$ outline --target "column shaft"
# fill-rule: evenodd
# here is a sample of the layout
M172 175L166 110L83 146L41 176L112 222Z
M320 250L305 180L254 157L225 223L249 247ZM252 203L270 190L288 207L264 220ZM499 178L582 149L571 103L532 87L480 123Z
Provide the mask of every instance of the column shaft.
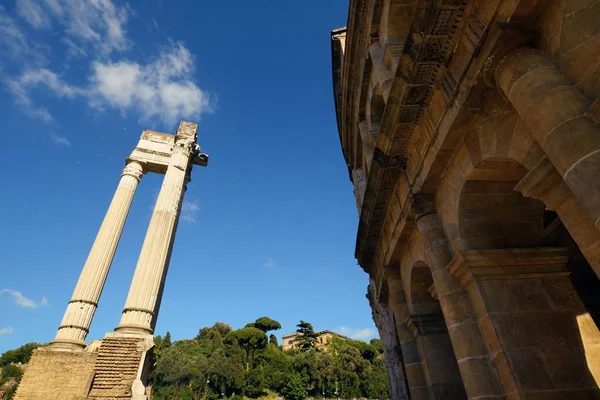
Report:
M521 48L508 55L499 63L494 72L497 85L508 98L520 116L530 129L595 226L600 230L600 186L598 178L600 174L600 130L586 114L592 104L570 80L566 77L537 49Z
M495 369L491 364L488 357L488 350L474 317L472 305L457 281L448 271L447 266L451 260L451 253L438 217L433 211L425 211L417 207L417 225L419 232L424 238L426 260L429 264L448 331L468 398L481 398L501 396L503 392L499 384Z
M151 219L134 274L120 323L115 330L121 332L129 332L139 334L153 333L155 323L159 308L177 225L185 185L190 164L189 160L190 154L189 149L185 146L181 147L176 144Z
M411 400L425 400L429 399L428 389L417 345L413 336L406 324L409 313L405 295L402 285L399 269L393 266L386 267L387 282L389 290L390 307L394 317L395 325L398 335L406 373L406 378Z
M61 323L55 339L52 343L52 347L83 348L85 339L87 335L117 247L137 186L143 173L142 165L136 162L130 162L125 168L113 198L91 249Z

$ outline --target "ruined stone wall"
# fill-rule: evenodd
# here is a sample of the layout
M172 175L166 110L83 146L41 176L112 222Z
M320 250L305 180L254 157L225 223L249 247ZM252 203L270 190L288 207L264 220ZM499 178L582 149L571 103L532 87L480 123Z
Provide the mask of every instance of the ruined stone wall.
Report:
M388 388L390 400L401 400L408 399L407 394L406 384L404 376L403 364L398 351L398 345L395 333L393 319L387 308L374 298L373 288L369 286L367 297L370 303L372 311L372 316L375 323L384 346L384 353L385 361L388 377Z
M15 400L81 400L86 398L93 378L96 353L84 352L68 352L54 351L41 348L34 351L25 373L16 392Z

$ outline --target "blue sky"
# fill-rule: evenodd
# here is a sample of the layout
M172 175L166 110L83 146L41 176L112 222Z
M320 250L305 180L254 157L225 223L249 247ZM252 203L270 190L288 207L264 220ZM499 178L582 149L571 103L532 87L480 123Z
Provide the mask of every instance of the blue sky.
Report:
M329 31L346 24L348 0L274 1L232 1L224 2L143 0L124 3L108 0L8 0L0 3L0 112L3 135L1 166L4 172L0 200L0 352L30 341L46 342L53 338L88 252L115 189L126 158L144 128L174 133L180 118L199 122L199 143L211 159L207 169L196 167L187 191L157 327L159 335L169 330L175 339L194 337L199 328L221 320L236 328L265 314L282 322L281 334L293 331L300 318L312 322L316 329L331 329L366 340L376 334L365 295L368 280L353 258L357 220L355 202L340 148L332 98ZM117 325L162 177L147 174L140 184L88 339L100 338Z

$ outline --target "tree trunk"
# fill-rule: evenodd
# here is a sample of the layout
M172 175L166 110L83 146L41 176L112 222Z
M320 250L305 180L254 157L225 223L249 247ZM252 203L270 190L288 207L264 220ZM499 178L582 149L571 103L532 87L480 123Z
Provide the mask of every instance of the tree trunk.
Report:
M372 287L369 285L367 296L372 310L372 316L375 323L384 346L384 357L388 378L388 388L390 400L404 400L408 399L406 382L405 380L403 360L401 358L401 354L398 350L400 346L396 339L395 330L392 316L385 305L381 304L375 297Z

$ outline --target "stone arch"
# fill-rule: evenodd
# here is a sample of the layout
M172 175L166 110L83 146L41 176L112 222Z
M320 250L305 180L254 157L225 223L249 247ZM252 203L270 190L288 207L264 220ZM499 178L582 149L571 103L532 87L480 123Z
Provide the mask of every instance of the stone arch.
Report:
M514 190L519 181L527 174L527 169L517 162L509 158L490 158L477 164L467 176L459 198L458 211L458 232L463 250L494 249L528 247L538 247L543 244L544 236L544 211L545 207L542 201L536 199L523 197L522 193Z
M437 313L441 314L441 309L437 300L432 297L433 285L433 279L430 268L427 264L421 261L417 261L412 267L410 272L409 285L410 290L408 296L409 311L412 313Z
M512 217L518 219L518 212L524 212L524 218L532 219L525 224L532 232L528 242L532 245L536 244L535 237L539 229L539 224L543 219L544 206L542 202L532 199L527 199L512 189L545 154L522 120L511 110L506 110L481 120L471 128L457 147L449 163L436 193L436 203L440 217L452 249L455 255L463 250L483 248L490 245L494 248L510 247L514 241L509 237L516 232L507 225L500 224L501 215L494 216L493 212L510 212ZM486 238L477 240L478 235Z

